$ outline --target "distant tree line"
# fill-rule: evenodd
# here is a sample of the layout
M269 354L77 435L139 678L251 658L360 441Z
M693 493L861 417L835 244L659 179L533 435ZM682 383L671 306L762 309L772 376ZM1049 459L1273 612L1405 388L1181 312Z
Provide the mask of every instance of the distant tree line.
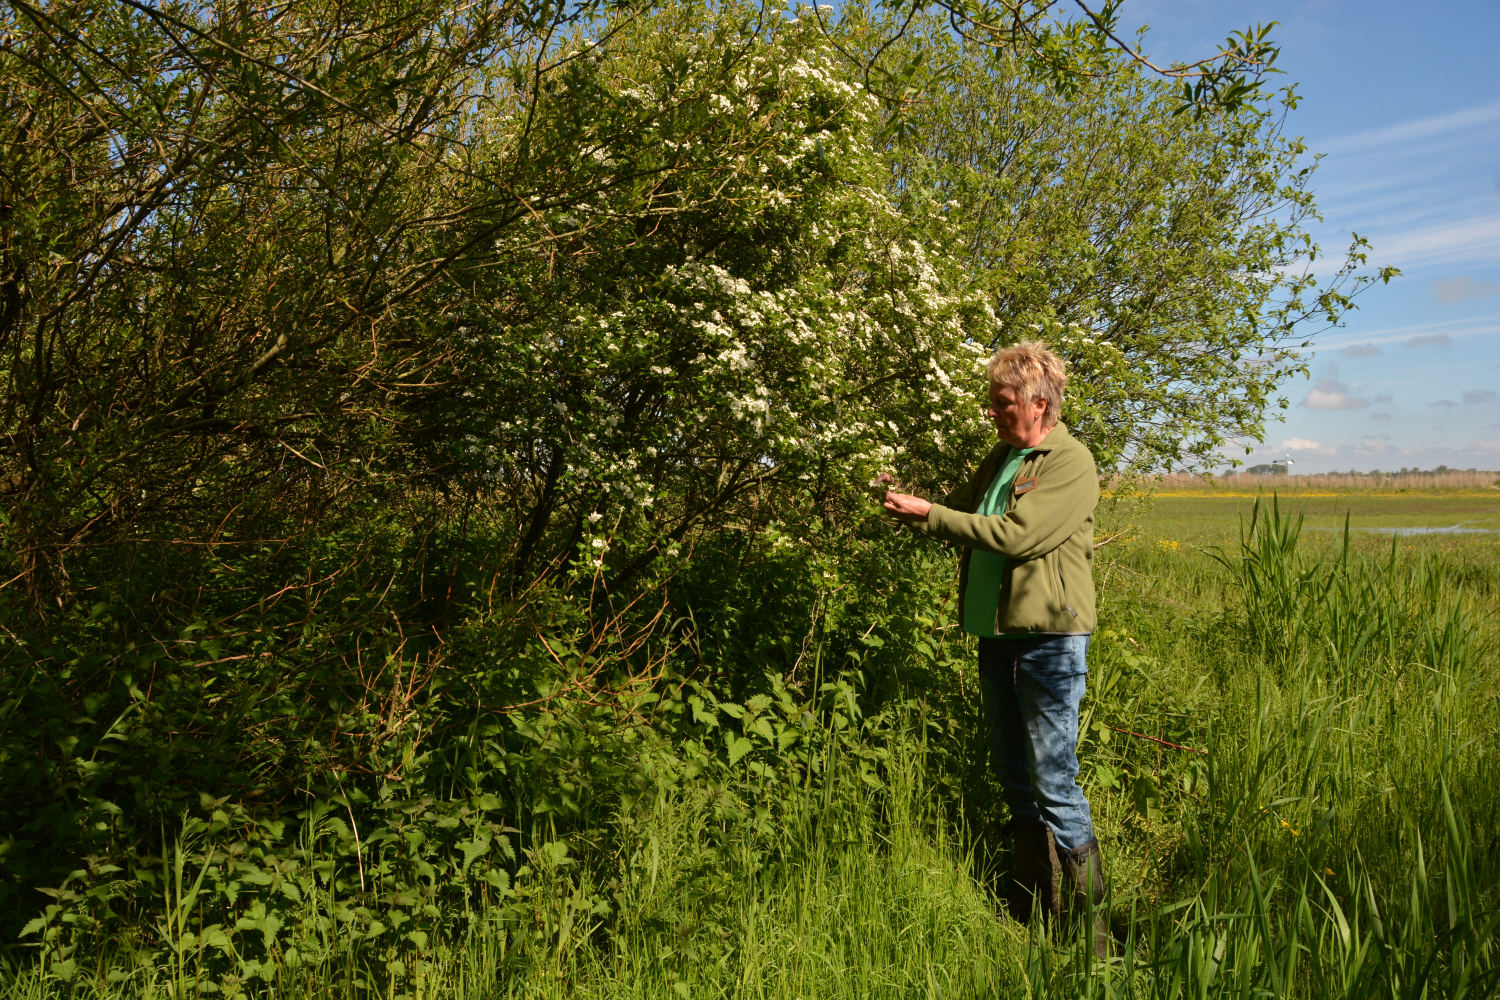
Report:
M1424 470L1418 467L1405 467L1387 472L1375 468L1367 472L1352 469L1343 472L1332 470L1316 473L1304 473L1310 476L1335 476L1372 477L1414 475L1418 474L1437 475L1453 472L1477 473L1483 471L1473 467L1463 470L1450 468L1445 465L1440 465L1430 470ZM1240 470L1244 475L1284 475L1288 473L1288 467L1283 464L1259 464Z

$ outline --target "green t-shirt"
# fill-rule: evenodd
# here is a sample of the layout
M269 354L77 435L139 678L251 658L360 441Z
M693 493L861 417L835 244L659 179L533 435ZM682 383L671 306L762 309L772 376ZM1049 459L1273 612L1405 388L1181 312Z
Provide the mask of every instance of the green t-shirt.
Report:
M994 625L998 607L999 593L1007 563L1006 557L974 548L970 554L964 611L964 630L979 637L995 636ZM1012 446L975 513L981 516L1002 515L1006 512L1009 495L1023 459L1035 449L1018 449Z

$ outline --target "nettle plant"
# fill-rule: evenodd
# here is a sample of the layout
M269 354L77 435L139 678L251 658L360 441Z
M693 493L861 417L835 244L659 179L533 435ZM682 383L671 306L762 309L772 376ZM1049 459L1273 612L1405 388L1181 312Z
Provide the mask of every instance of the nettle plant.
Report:
M516 510L518 537L511 578L518 587L551 564L606 568L611 585L622 586L705 529L772 519L825 520L867 504L866 485L881 471L893 470L916 485L951 481L984 435L977 369L998 333L992 313L893 200L877 138L884 118L876 99L850 80L815 24L800 20L771 26L732 19L709 32L641 31L587 70L603 104L630 109L632 127L601 137L584 156L637 177L583 206L538 214L496 248L515 267L479 274L461 326L463 383L441 407L453 467L471 488L496 491Z

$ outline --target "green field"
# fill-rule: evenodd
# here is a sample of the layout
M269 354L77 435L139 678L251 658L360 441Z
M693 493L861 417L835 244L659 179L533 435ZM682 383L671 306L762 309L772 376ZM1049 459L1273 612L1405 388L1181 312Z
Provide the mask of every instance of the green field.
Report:
M1500 566L1500 490L1362 491L1301 491L1273 494L1187 492L1157 496L1148 503L1123 502L1102 505L1098 537L1109 538L1104 554L1120 557L1126 570L1140 563L1172 580L1174 588L1190 578L1206 584L1220 576L1211 554L1238 546L1242 531L1249 530L1258 502L1263 514L1276 504L1285 515L1301 519L1301 543L1308 552L1330 554L1347 541L1351 551L1366 559L1388 557L1394 544L1400 553L1441 558L1455 573L1484 576ZM1212 589L1215 603L1231 598L1220 589Z
M1436 532L1431 538L1465 538L1465 542L1500 544L1500 490L1483 491L1335 492L1293 491L1278 496L1284 508L1304 516L1307 532L1342 532L1346 517L1355 536L1389 537L1394 528L1406 537L1417 538L1423 535L1406 533L1411 529L1467 528L1471 530L1447 536ZM1247 494L1216 495L1205 492L1157 496L1153 506L1137 519L1144 533L1153 538L1174 539L1193 544L1218 544L1238 537L1240 521L1249 519L1258 496Z

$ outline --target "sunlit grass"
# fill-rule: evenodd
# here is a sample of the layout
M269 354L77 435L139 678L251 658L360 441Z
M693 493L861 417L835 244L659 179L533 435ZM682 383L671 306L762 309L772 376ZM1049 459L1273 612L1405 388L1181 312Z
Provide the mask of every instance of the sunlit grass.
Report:
M1500 873L1492 849L1500 835L1500 724L1493 601L1499 553L1474 542L1367 543L1310 537L1285 510L1259 509L1254 533L1218 530L1215 544L1161 545L1153 534L1101 551L1102 622L1094 644L1080 755L1111 882L1111 922L1119 947L1109 963L1094 964L1073 937L1009 922L988 889L1005 859L992 828L964 825L971 812L938 789L945 758L909 709L890 712L869 756L854 760L830 740L799 785L741 762L741 771L664 785L620 814L608 854L551 868L532 882L536 929L479 921L471 933L395 970L308 944L320 956L243 991L286 996L563 997L1485 997L1500 986ZM235 995L236 981L201 978L191 966L136 965L124 949L80 961L70 983L33 965L8 977L6 998ZM726 781L738 781L748 818L727 824L710 807ZM334 900L307 899L308 914L330 911ZM591 911L578 900L608 900Z

